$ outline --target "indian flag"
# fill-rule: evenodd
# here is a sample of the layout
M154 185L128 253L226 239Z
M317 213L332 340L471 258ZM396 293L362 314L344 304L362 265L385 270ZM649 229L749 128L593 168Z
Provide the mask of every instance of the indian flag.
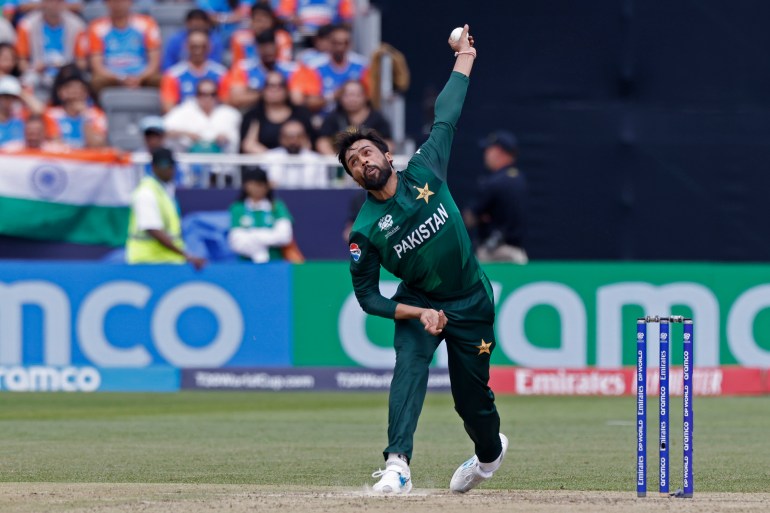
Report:
M64 153L24 152L0 155L0 234L28 238L116 246L125 245L132 192L137 184L137 174L127 155L110 150L100 151L74 150Z

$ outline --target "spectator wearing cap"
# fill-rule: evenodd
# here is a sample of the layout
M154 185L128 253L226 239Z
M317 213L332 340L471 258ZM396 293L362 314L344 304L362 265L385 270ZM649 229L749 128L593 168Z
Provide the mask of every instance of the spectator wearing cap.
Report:
M66 64L75 61L77 42L85 30L85 24L80 17L66 9L64 0L40 0L40 10L31 13L20 20L17 27L18 37L16 47L19 58L19 66L22 73L24 83L31 87L49 91L53 84L53 80L61 67Z
M140 120L139 125L144 137L145 147L146 151L150 154L157 149L165 147L165 136L166 134L164 126L163 118L159 116L146 116ZM151 172L151 165L148 165L149 175Z
M99 108L94 99L87 83L74 64L62 68L55 81L56 86L51 101L51 105L45 110L44 117L46 128L46 139L60 143L69 148L98 148L107 146L107 119L103 111Z
M140 120L139 126L144 138L145 150L150 156L155 150L166 147L166 133L163 118L159 116L146 116ZM180 171L178 164L175 164L176 168L174 178L176 186L182 185L184 177ZM152 163L148 161L145 165L144 171L146 176L153 176Z
M510 262L518 264L525 264L529 261L525 250L526 218L528 195L528 189L525 177L516 166L518 151L517 139L512 133L505 131L498 131L491 134L480 143L484 150L484 165L491 172L481 179L477 193L464 213L464 219L468 230L477 230L477 256L481 262Z
M176 166L172 152L165 148L158 148L151 153L151 161L153 174L142 179L132 197L126 248L126 261L131 264L181 264L189 261L196 269L201 269L205 264L205 260L186 253L181 231L181 223L175 197L174 177Z
M284 259L284 249L289 247L293 240L292 216L284 203L275 197L266 172L258 167L244 169L242 176L242 189L239 199L230 206L231 222L231 229L228 235L228 242L232 250L243 258L256 263L262 263Z
M213 24L207 13L201 9L195 8L187 12L185 20L185 27L179 31L170 36L164 45L164 50L161 69L164 71L172 67L172 66L189 58L187 46L187 38L189 33L193 31L200 30L206 32L209 36L209 48L208 59L215 62L223 63L224 46L220 37L217 31L213 30Z
M160 95L162 110L165 114L175 106L189 99L194 98L198 82L205 78L214 81L219 89L227 72L225 66L208 58L210 46L209 36L207 32L202 30L193 30L188 32L187 40L188 60L176 64L164 73L161 82Z
M135 88L142 86L158 87L160 80L160 52L161 42L160 31L156 22L149 16L132 13L133 0L105 0L109 16L92 21L88 29L88 43L92 73L92 86L97 93L106 87L119 86Z
M21 114L22 109L20 105L21 97L21 87L19 81L14 77L7 75L0 77L0 149L4 151L13 151L24 147L25 143L24 132L24 120Z
M173 108L164 118L164 125L169 139L174 141L184 151L200 153L236 153L239 147L240 137L239 130L241 122L241 114L231 106L222 104L218 100L218 86L212 79L204 78L198 82L195 99L183 103Z

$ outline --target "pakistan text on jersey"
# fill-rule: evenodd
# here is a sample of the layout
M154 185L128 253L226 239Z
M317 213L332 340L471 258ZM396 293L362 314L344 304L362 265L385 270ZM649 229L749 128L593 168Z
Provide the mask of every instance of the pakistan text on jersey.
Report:
M392 247L400 260L402 255L420 245L438 231L446 222L449 217L445 207L440 202L439 206L434 213L405 238Z

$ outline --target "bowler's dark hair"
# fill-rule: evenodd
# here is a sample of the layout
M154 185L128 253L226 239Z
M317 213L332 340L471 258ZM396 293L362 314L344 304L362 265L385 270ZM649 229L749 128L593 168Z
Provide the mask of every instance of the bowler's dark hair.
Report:
M338 151L338 158L347 174L352 176L351 172L348 168L345 156L349 148L356 142L360 140L370 140L383 154L390 151L387 144L376 130L364 127L360 128L353 127L345 131L338 133L336 137L335 144Z

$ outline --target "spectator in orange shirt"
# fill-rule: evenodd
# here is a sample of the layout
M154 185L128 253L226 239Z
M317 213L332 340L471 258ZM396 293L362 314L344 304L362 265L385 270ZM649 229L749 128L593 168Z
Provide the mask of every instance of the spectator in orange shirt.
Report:
M62 66L75 60L77 40L85 30L85 25L81 18L66 9L64 0L41 0L40 10L31 13L20 20L18 24L16 48L19 56L19 65L23 75L23 82L29 87L50 90L54 78Z
M92 86L98 92L105 87L114 86L134 87L149 86L157 87L160 82L160 49L161 45L160 32L157 24L150 16L131 13L133 0L105 0L109 16L92 21L88 30L90 61L92 72Z
M321 95L321 82L319 74L308 67L292 62L277 61L277 49L275 41L275 34L273 30L265 30L257 38L257 47L258 59L248 59L240 61L233 66L229 79L229 100L231 104L239 108L245 108L255 104L265 83L267 72L274 70L280 72L287 80L291 101L297 105L303 105L314 111L320 110L323 105L323 99Z
M96 105L85 80L76 66L72 64L62 68L56 79L55 90L51 100L51 106L46 109L44 117L46 136L48 140L55 141L71 148L95 148L107 146L107 119L102 110Z
M314 35L320 27L329 24L352 23L354 15L354 0L278 0L278 5L275 9L279 17L294 25L299 32L304 35Z
M251 27L237 30L233 35L231 42L232 63L234 64L242 60L257 58L257 47L256 38L265 31L272 29L275 34L275 42L277 50L276 60L288 62L292 60L293 42L291 35L285 30L278 27L278 21L271 7L257 2L251 9Z
M187 42L187 52L190 60L180 62L171 67L162 77L160 95L163 113L167 112L176 105L190 98L194 97L198 82L205 78L213 80L220 88L227 71L223 65L208 59L210 48L210 41L208 32L200 30L193 30L188 33Z

